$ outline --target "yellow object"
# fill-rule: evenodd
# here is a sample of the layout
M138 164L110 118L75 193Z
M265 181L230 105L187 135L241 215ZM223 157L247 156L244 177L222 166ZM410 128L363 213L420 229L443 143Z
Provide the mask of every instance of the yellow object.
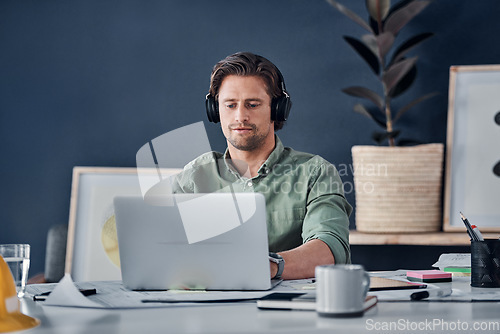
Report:
M113 264L120 268L120 263L118 243L117 233L116 226L115 215L113 214L110 218L106 220L101 232L101 241L106 254Z
M39 320L25 315L20 312L20 303L16 291L14 280L11 272L7 264L0 254L0 333L23 330L34 327L40 324Z

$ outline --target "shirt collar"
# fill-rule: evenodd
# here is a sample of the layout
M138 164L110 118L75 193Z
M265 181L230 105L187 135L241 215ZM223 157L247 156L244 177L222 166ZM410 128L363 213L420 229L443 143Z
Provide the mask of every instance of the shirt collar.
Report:
M275 135L275 147L269 156L266 160L261 166L258 171L258 175L266 175L270 173L270 168L278 162L284 150L284 147L281 141L277 135ZM231 173L239 176L239 174L234 167L227 162L231 159L228 148L227 147L223 156L224 159L224 163L226 167Z
M260 175L264 174L265 175L269 174L271 168L279 161L282 154L284 150L284 147L281 141L277 135L275 135L275 147L267 159L262 165L259 169L258 174Z

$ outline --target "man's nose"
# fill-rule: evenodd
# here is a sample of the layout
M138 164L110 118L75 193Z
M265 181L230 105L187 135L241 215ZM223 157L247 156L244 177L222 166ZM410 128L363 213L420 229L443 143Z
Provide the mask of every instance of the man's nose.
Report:
M235 120L239 122L243 122L248 121L249 117L247 116L249 116L247 108L243 105L239 105L235 113Z

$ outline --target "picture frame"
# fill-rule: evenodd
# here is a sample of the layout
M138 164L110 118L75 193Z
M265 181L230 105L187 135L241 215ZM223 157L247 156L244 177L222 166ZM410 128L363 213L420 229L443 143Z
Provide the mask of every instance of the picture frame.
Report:
M448 232L465 231L465 226L460 217L460 211L473 224L477 225L482 232L500 232L500 206L498 200L500 196L500 150L498 145L500 138L500 65L474 65L470 66L451 66L450 71L446 165L443 223L443 231Z
M160 170L154 169L140 169L129 167L89 167L75 166L73 170L67 243L65 267L65 273L70 273L74 281L100 281L121 280L121 271L119 265L119 253L114 216L113 200L115 196L142 196L144 189L144 184L148 184L148 188L161 181ZM161 168L162 175L179 173L180 169L172 169L167 172Z

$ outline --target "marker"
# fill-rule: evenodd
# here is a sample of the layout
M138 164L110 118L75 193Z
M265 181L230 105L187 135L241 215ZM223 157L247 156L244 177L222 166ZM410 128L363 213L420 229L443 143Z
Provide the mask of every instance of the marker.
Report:
M453 293L451 288L445 288L443 289L438 289L428 290L412 293L410 297L412 301L413 300L421 300L426 298L435 297L444 297L449 296Z
M461 218L465 225L467 229L467 231L471 239L471 240L478 241L479 241L477 237L477 236L472 229L472 228L467 218L460 212L460 214Z
M479 241L484 241L484 239L480 231L477 227L476 225L471 225L473 231L477 237Z

